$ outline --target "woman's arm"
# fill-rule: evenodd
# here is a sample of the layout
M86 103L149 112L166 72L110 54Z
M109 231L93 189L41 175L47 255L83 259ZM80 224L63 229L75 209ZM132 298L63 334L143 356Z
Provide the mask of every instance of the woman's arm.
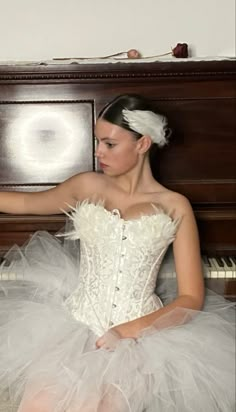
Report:
M69 210L69 205L74 207L76 203L90 197L97 184L99 179L97 174L93 172L89 172L87 173L82 173L74 176L53 188L45 191L37 192L0 192L0 212L15 214L35 214L39 215L58 214L63 210Z
M147 315L126 323L117 326L111 329L115 332L122 338L138 338L140 331L154 324L158 328L162 328L174 326L184 323L188 320L187 311L183 310L173 310L179 308L194 310L201 310L204 299L204 284L202 270L198 232L193 212L190 204L188 200L179 194L177 198L176 218L181 218L181 222L179 226L176 238L173 245L175 264L177 276L178 296L174 301L162 308ZM98 347L103 346L104 337L101 337L97 342Z

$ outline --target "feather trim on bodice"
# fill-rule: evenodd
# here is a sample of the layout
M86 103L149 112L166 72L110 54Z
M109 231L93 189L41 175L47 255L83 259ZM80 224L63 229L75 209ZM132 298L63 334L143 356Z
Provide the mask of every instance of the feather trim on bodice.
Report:
M90 325L97 334L101 334L111 326L131 320L156 310L162 306L160 299L154 294L157 275L164 255L170 243L174 240L179 221L175 221L160 209L153 205L155 214L143 215L137 218L126 220L121 218L118 210L109 211L105 209L102 203L94 204L86 201L77 205L73 210L70 217L73 222L74 229L66 234L69 239L80 239L80 271L78 287L66 301L66 305L76 318Z

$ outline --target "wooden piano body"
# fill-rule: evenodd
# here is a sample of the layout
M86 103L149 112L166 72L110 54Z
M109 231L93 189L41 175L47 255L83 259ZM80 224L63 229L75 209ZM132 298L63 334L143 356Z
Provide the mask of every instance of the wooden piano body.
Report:
M235 134L236 130L236 73L235 60L201 61L141 63L79 64L41 64L0 66L0 190L13 190L37 191L52 187L72 175L85 170L96 170L97 166L94 156L94 141L93 128L96 117L101 108L116 95L124 93L137 93L151 98L159 110L168 116L173 132L169 146L159 151L155 160L154 174L166 186L187 196L191 201L197 220L200 234L202 253L207 256L223 257L236 255L236 162ZM3 256L6 250L14 243L23 244L34 230L47 230L53 233L57 232L64 224L64 216L17 216L0 214L0 255ZM228 260L230 267L229 277L222 272L210 272L208 283L226 296L233 299L236 295L235 286L235 261Z

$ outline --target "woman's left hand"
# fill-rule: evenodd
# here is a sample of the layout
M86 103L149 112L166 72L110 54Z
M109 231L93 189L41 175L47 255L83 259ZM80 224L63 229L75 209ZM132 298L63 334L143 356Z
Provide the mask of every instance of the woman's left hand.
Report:
M110 329L102 336L97 340L96 344L97 348L103 348L113 350L117 344L120 339L137 339L139 335L140 331L146 327L141 320L142 319L135 319L135 320L118 325Z

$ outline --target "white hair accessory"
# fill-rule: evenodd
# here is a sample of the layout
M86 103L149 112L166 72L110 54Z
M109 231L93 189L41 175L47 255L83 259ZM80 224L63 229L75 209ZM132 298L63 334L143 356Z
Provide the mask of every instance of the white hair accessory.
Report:
M160 147L165 145L168 141L169 133L167 133L167 119L163 116L155 113L151 111L137 110L133 110L123 109L122 112L124 120L128 123L129 127L134 131L142 135L150 136L154 144L155 143Z

